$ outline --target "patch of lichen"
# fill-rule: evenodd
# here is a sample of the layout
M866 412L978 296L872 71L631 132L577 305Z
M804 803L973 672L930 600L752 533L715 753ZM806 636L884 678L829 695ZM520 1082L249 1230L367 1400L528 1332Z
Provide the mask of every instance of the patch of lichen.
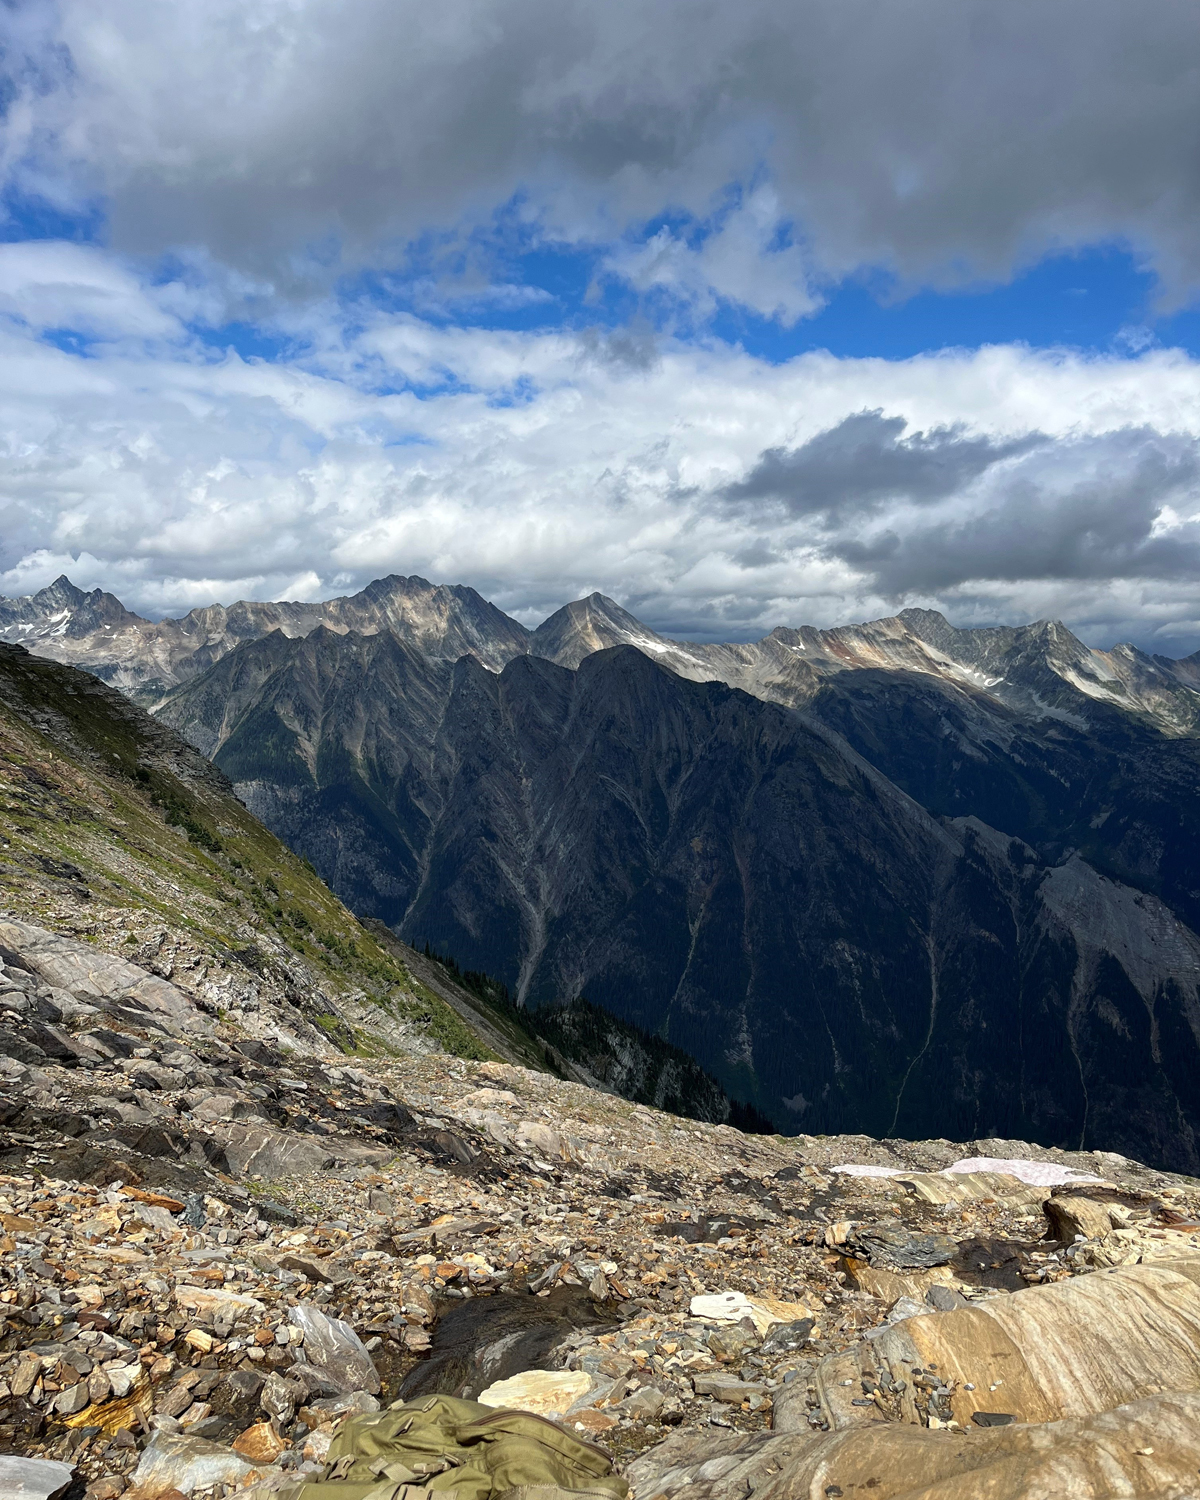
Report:
M79 903L78 935L103 941L104 933L88 932L87 912L100 907L187 931L216 954L236 954L252 968L253 937L332 994L362 994L460 1057L484 1058L492 1055L444 1002L423 989L322 883L311 866L269 833L234 795L226 778L169 730L90 675L0 644L0 903L34 921L65 901ZM322 1027L342 1050L361 1052L368 1032L339 1024Z

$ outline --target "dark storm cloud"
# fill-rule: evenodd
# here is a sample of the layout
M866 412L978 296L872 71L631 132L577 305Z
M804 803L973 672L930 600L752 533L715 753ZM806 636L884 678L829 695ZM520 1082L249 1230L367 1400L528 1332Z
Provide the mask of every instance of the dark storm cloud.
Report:
M778 195L780 218L801 224L817 281L872 263L942 285L998 275L1047 249L1119 239L1137 246L1176 292L1200 285L1200 90L1200 32L1191 0L1009 0L919 0L903 6L872 0L747 0L721 6L678 0L446 0L434 8L408 0L212 0L202 5L163 5L160 0L32 0L8 8L10 97L4 162L28 189L100 193L111 206L118 243L150 249L202 243L233 263L288 267L290 255L330 234L366 249L380 236L484 217L515 194L562 235L604 238L669 206L704 215L730 182L748 183L765 170Z
M882 527L867 534L846 529L824 550L867 574L882 593L890 597L934 592L976 581L1183 579L1200 574L1200 525L1194 522L1160 530L1156 525L1165 506L1194 502L1200 482L1200 443L1194 437L1131 429L1058 444L1051 450L1037 450L944 519Z
M1037 433L1007 443L966 435L961 428L950 427L904 436L907 420L877 410L858 412L794 449L776 448L766 449L745 480L725 490L725 499L734 504L763 500L779 501L794 516L823 515L829 525L846 516L869 514L890 501L901 499L926 505L956 494L994 465L1049 441Z

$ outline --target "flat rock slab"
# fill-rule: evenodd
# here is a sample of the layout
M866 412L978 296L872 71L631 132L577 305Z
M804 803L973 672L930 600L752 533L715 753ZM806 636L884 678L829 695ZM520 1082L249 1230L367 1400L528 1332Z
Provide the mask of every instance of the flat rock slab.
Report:
M748 1382L734 1376L719 1374L700 1374L694 1377L694 1387L697 1395L708 1395L723 1403L736 1405L746 1400L757 1400L764 1395L766 1388L764 1384L755 1382Z
M239 1176L257 1174L268 1180L319 1171L332 1166L337 1158L322 1141L314 1137L257 1126L232 1123L218 1128L214 1133L223 1143L225 1156L232 1171Z
M176 1288L176 1300L181 1307L186 1308L202 1317L208 1316L233 1320L262 1312L265 1304L251 1296L218 1289L203 1288L184 1284Z
M72 1481L73 1471L69 1465L56 1461L25 1458L0 1454L0 1500L52 1500L66 1489Z
M870 1368L872 1383L899 1383L898 1418L911 1424L923 1421L915 1372L934 1370L948 1390L942 1412L967 1429L977 1411L1006 1411L1023 1423L1046 1423L1062 1418L1088 1416L1156 1395L1164 1389L1200 1394L1200 1370L1195 1355L1200 1343L1200 1260L1142 1264L998 1296L961 1309L917 1314L870 1333L868 1356L863 1346L827 1356L817 1368L817 1381L826 1417L834 1428L857 1418L839 1402L843 1389L858 1397L858 1385Z
M899 1186L911 1196L931 1205L969 1204L990 1198L1014 1206L1026 1206L1030 1209L1040 1208L1050 1189L1041 1185L1027 1183L1015 1175L996 1172L947 1172L905 1175L899 1179Z
M856 1225L847 1239L847 1247L873 1265L898 1270L926 1269L950 1263L958 1253L958 1243L947 1234L914 1232L885 1225Z
M1194 1495L1200 1459L1200 1395L1167 1394L1096 1415L1037 1425L1008 1424L954 1435L882 1421L824 1435L794 1433L708 1436L682 1432L646 1452L624 1471L640 1500L741 1500L752 1491L772 1496L855 1497L869 1494L873 1500L1067 1500L1089 1500L1118 1494L1130 1500L1157 1500Z
M113 957L85 943L64 937L26 922L0 921L0 947L13 951L48 984L68 991L113 999L130 996L148 1011L203 1032L212 1030L205 1016L173 985L122 958Z
M296 1252L282 1254L277 1263L281 1269L297 1273L310 1283L343 1286L353 1280L353 1274L336 1261Z
M760 1336L776 1324L791 1324L812 1316L812 1310L805 1304L787 1301L762 1295L751 1298L739 1291L728 1291L723 1293L698 1295L691 1298L689 1310L692 1317L719 1323L737 1323L748 1317L753 1323Z
M309 1174L340 1164L362 1165L383 1162L395 1153L389 1148L340 1135L320 1137L237 1121L222 1120L214 1123L212 1135L222 1143L226 1160L232 1173L239 1176L257 1175L268 1180Z

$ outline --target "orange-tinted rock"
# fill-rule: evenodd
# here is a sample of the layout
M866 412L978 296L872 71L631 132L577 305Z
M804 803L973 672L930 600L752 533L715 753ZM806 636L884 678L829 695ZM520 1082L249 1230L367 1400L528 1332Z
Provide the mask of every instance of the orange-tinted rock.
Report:
M234 1441L232 1446L235 1451L257 1463L273 1463L287 1446L272 1422L260 1422L243 1431Z

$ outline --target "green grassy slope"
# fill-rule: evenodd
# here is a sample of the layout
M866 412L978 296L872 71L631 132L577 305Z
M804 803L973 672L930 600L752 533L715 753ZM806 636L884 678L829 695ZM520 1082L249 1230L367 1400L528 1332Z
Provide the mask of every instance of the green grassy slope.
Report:
M414 977L396 954L385 950L302 861L259 824L233 794L225 777L180 738L98 679L11 646L0 645L0 907L19 918L75 935L134 958L163 943L188 954L188 973L171 975L186 987L188 978L246 973L279 992L344 1051L385 1049L396 1027L460 1056L483 1058L494 1055L455 1011ZM343 1001L356 1019L345 1022Z

